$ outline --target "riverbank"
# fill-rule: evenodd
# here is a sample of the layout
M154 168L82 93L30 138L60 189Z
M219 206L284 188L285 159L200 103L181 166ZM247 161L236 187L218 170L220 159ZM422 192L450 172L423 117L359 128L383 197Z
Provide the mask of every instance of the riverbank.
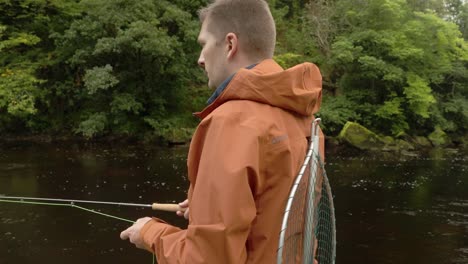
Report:
M464 141L460 140L442 146L438 145L434 146L427 140L430 144L419 144L414 140L415 136L404 135L404 138L395 139L388 137L380 137L375 135L369 136L355 134L354 136L344 137L343 135L335 136L326 136L326 143L327 155L339 155L343 153L353 153L357 155L363 153L376 154L390 158L396 156L416 157L438 149L443 149L452 152L456 152L468 149L467 140ZM17 144L21 145L26 144L56 144L60 145L75 144L83 145L96 144L128 144L146 146L151 145L163 147L166 146L188 146L190 143L190 138L178 141L173 141L157 137L115 136L104 136L91 139L74 135L40 135L42 134L28 135L3 135L0 139L0 146L5 145L11 146ZM356 137L363 139L361 143L366 141L366 144L361 144L349 140Z
M355 122L347 121L337 136L326 135L326 142L327 146L339 149L348 148L371 152L401 152L426 151L435 148L439 148L468 149L468 134L462 135L449 135L437 126L433 132L427 135L411 135L404 133L400 133L395 136L381 135ZM111 143L154 144L162 146L183 145L188 145L195 130L194 128L182 128L174 126L158 133L148 133L137 135L111 135L95 136L91 138L69 133L59 134L9 134L3 135L0 139L0 144L5 143L23 142L52 143L70 142L81 143L90 143L94 142L105 143Z

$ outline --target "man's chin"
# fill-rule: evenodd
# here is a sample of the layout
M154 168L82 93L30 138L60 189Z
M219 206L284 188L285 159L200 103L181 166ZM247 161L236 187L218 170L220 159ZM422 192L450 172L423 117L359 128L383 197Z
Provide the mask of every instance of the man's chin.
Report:
M215 86L210 80L208 83L208 85L209 89L214 90L212 91L216 90L217 86L216 88L216 84Z

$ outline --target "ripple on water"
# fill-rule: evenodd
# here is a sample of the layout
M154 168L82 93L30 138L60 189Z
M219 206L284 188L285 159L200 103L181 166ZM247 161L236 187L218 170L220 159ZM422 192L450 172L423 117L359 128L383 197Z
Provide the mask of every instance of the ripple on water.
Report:
M0 223L5 224L10 224L25 223L26 221L26 219L24 218L11 218L4 217L0 218Z
M459 200L461 201L450 202L449 205L460 207L462 207L467 208L467 212L468 210L468 200Z
M12 163L4 165L3 165L1 169L7 171L12 170L23 169L28 167L28 165L27 164L17 163Z
M453 260L453 263L457 263L464 264L468 263L468 248L460 248L455 250L461 254L457 257L457 258Z

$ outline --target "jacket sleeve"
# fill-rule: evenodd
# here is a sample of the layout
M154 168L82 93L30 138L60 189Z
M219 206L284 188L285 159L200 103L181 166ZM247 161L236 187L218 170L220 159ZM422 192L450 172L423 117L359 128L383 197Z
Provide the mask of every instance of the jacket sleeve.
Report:
M246 125L235 115L227 116L213 116L207 124L199 128L193 139L191 150L201 154L198 163L195 177L191 177L189 224L185 231L156 220L150 221L144 228L142 232L146 245L155 252L159 263L245 263L247 259L248 236L257 212L254 197L255 189L258 182L260 155L260 138L254 128Z

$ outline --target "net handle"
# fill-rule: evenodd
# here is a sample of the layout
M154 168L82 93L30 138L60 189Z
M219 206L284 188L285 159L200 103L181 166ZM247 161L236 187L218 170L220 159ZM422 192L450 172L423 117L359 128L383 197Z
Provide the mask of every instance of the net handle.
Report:
M308 183L307 190L306 216L304 225L305 227L303 245L303 263L313 263L314 258L314 254L308 254L311 248L315 248L315 234L316 210L314 203L315 198L315 188L317 172L318 169L316 161L311 163L310 175ZM319 158L319 154L318 148L319 144L318 125L322 119L316 118L312 124L312 132L311 130L312 137L311 139L312 143L313 161Z
M289 194L283 217L283 219L280 233L277 254L277 264L281 264L283 256L283 249L285 241L285 236L288 222L289 214L295 194L303 176L309 163L313 157L314 153L318 153L318 151L314 151L314 149L317 150L319 145L319 141L318 134L319 124L321 120L320 118L316 118L311 125L311 142L305 158L305 160L301 168L299 173L296 177L296 179Z

